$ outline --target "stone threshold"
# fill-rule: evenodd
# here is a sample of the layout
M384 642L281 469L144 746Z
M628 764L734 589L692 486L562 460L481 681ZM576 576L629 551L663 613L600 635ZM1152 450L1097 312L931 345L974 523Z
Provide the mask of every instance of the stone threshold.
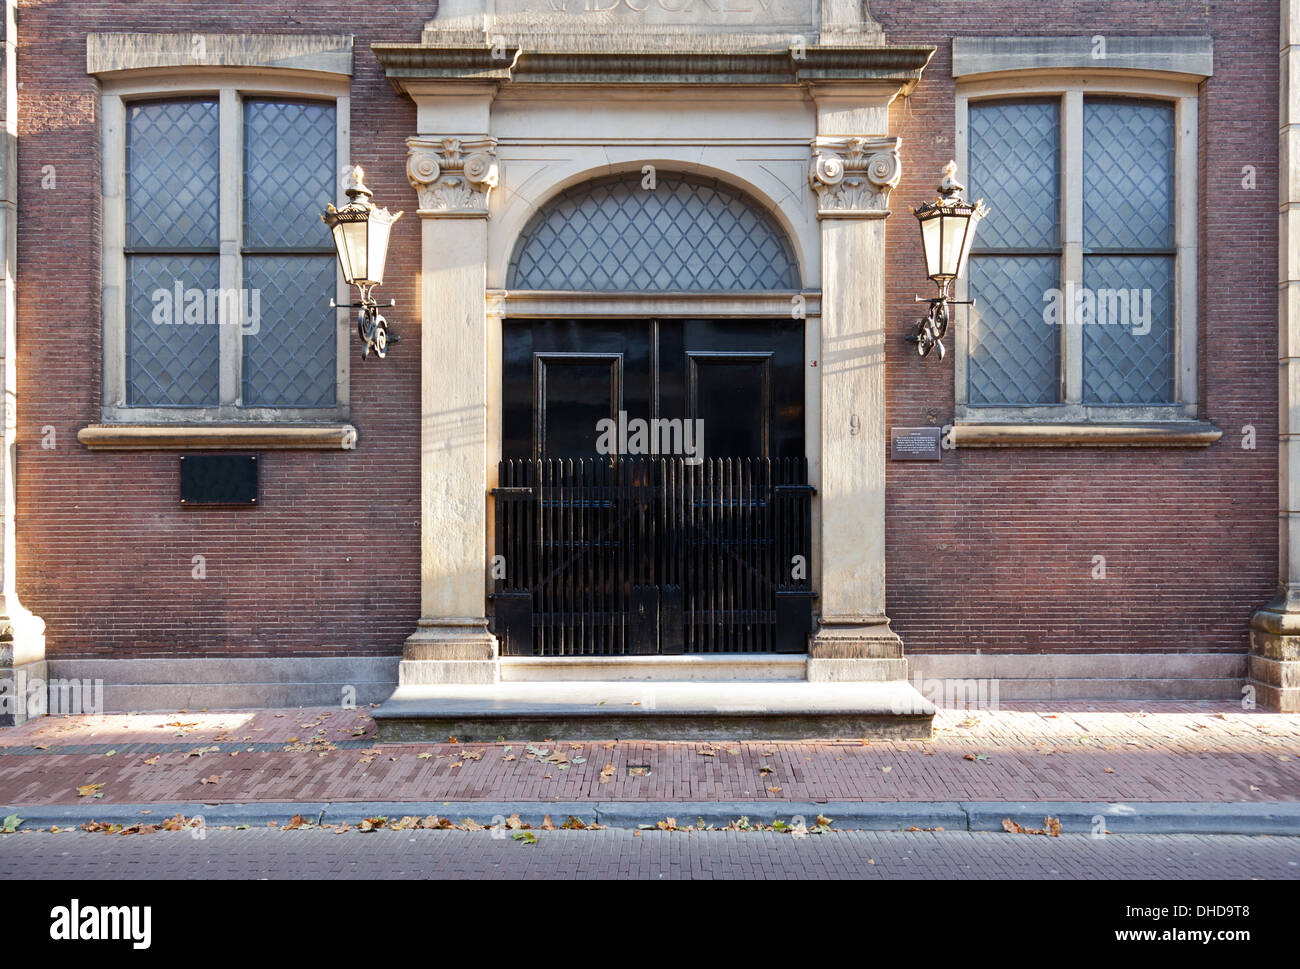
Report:
M680 655L527 657L517 656L502 656L499 661L501 682L542 681L583 681L588 680L621 681L725 680L797 681L807 679L807 654L752 653L748 654L684 654Z
M821 738L929 739L935 708L904 680L861 682L759 681L663 681L640 683L610 680L552 681L485 684L415 684L400 686L390 699L374 711L380 742L444 742L450 736L466 742L538 741L553 737L565 740L798 740Z

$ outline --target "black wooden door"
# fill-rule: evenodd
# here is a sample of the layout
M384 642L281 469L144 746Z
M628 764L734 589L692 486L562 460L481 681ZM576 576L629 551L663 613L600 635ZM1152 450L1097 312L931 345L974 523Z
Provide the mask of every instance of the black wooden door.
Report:
M609 655L688 652L799 652L806 648L812 596L808 580L810 495L804 459L802 322L791 320L735 321L665 320L640 322L506 321L503 344L503 458L495 494L494 625L508 655Z
M794 320L665 320L637 321L509 320L503 326L503 459L580 458L600 455L598 422L650 420L692 420L701 422L703 437L699 458L804 458L803 321Z

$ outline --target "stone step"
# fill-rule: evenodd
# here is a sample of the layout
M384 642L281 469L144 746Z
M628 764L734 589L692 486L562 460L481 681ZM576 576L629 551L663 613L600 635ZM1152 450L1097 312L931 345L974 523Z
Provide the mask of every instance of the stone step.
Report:
M587 680L564 682L504 682L497 684L435 684L403 685L374 712L381 742L436 742L453 736L462 741L491 742L500 737L511 741L570 740L795 740L819 738L929 739L935 709L907 681L861 682L827 682L752 680L688 680L644 682Z
M761 653L757 654L730 654L662 656L582 657L529 657L503 656L500 660L500 678L502 682L574 681L670 681L693 680L728 681L737 680L774 681L801 681L806 679L807 659L806 655Z

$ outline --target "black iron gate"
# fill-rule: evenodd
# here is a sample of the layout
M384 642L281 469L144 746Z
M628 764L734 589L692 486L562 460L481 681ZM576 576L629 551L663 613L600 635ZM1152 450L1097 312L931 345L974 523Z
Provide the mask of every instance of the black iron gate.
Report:
M502 461L495 497L494 630L506 655L556 656L758 652L804 652L812 621L810 488L805 460L718 458L691 464L686 459L586 458Z

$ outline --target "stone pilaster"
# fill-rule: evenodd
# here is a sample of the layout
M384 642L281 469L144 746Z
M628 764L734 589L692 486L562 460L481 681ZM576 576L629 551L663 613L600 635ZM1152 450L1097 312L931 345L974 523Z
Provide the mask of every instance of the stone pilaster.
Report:
M847 105L837 97L819 114L822 133L813 141L809 180L817 199L822 238L821 430L822 438L819 491L821 531L820 620L810 644L809 680L902 680L907 677L902 642L891 629L885 611L885 253L885 228L889 196L901 176L898 138L842 133L835 129L835 119L873 117L884 127L887 117L879 105Z
M1300 0L1281 0L1282 49L1281 53L1279 201L1279 586L1277 596L1255 615L1251 627L1248 684L1259 707L1287 712L1300 712Z
M496 683L499 679L498 645L486 618L486 554L488 483L486 251L490 192L497 182L496 141L488 136L421 136L409 139L408 176L418 195L422 237L421 299L422 409L421 620L406 644L399 672L399 688L440 683Z
M0 453L0 726L20 724L28 718L28 692L40 689L46 677L44 623L19 603L16 591L15 520L17 379L16 366L16 289L15 278L17 222L17 109L15 0L5 0L0 52L3 96L0 100L0 242L3 262L0 268L0 374L4 395ZM32 709L44 709L44 695Z

